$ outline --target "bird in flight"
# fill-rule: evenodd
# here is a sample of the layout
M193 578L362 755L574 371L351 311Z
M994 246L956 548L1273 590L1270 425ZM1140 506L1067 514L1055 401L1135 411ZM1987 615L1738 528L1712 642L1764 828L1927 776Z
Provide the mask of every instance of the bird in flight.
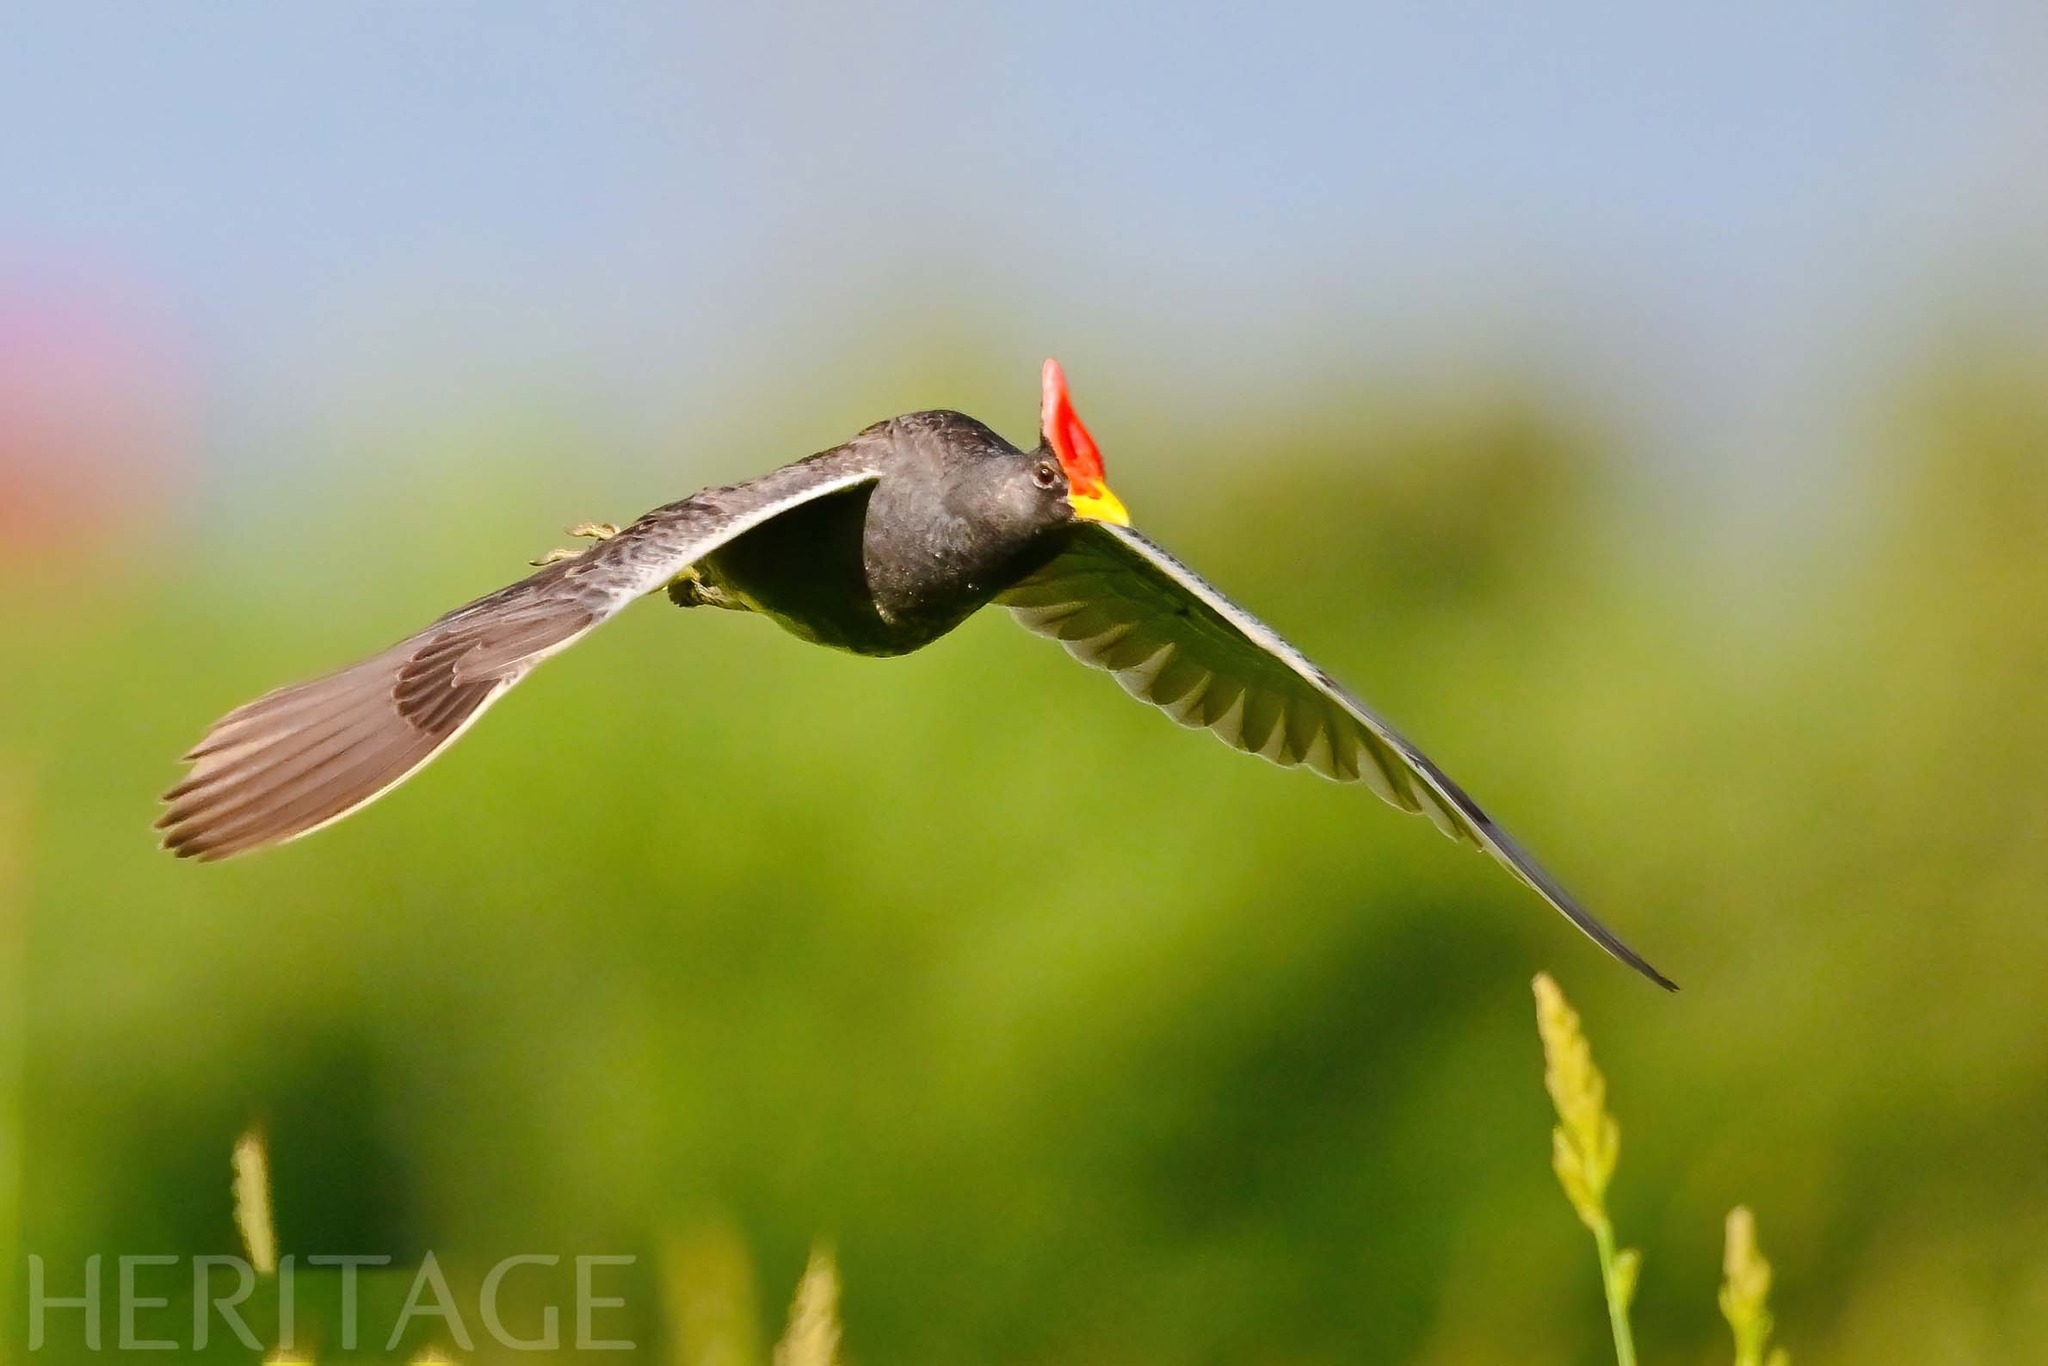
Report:
M1059 364L1043 366L1040 443L1019 450L979 421L947 409L910 413L871 426L843 444L746 482L703 490L621 527L576 527L594 543L580 552L557 551L523 580L460 607L392 647L330 675L272 692L226 714L185 757L190 772L164 796L163 845L177 856L217 860L306 835L357 811L426 765L533 669L641 597L663 591L675 604L760 612L804 640L876 657L921 649L993 602L1185 726L1206 728L1235 749L1370 790L1492 857L1614 957L1668 990L1675 986L1590 914L1430 759L1317 665L1131 525L1123 503L1109 490L1096 444L1076 414Z

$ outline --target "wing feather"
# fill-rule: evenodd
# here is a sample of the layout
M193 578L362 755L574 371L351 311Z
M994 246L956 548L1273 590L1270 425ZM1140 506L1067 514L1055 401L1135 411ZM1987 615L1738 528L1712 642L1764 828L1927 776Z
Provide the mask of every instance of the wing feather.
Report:
M709 489L654 511L573 559L557 563L445 615L419 633L357 664L318 679L277 690L226 714L186 756L189 774L165 794L166 810L157 823L165 847L180 856L217 859L300 837L346 816L391 789L448 747L493 704L545 659L569 646L634 600L659 589L720 545L794 506L874 480L878 470L857 442L738 485Z
M1444 834L1486 852L1614 957L1669 990L1676 987L1588 912L1448 776L1392 726L1261 621L1234 604L1167 551L1129 527L1091 521L1076 528L1062 554L1000 598L1028 630L1060 640L1075 659L1112 672L1126 692L1158 707L1183 726L1208 728L1233 747L1285 767L1304 766L1334 781L1361 783L1390 804L1428 819Z

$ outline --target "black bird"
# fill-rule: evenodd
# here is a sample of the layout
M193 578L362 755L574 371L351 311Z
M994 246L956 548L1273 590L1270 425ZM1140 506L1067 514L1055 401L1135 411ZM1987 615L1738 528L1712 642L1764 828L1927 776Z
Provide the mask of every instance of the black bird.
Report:
M1060 367L1049 359L1043 369L1041 443L1022 451L973 418L948 410L909 413L871 426L844 444L744 483L708 489L648 513L626 527L576 527L597 542L580 553L556 552L531 576L447 614L419 633L343 671L271 693L226 714L185 757L191 772L164 796L163 845L178 856L217 860L309 833L354 812L423 767L537 665L639 598L663 590L676 604L762 612L802 639L866 655L893 656L926 646L993 601L1185 726L1207 728L1236 749L1369 789L1492 856L1613 956L1669 990L1675 986L1586 911L1427 757L1314 663L1138 531L1105 481L1098 449L1074 411Z

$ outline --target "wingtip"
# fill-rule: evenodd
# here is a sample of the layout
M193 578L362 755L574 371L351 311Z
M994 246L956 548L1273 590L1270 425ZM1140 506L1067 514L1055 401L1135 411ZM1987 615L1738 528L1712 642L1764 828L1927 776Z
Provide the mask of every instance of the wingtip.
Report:
M181 784L166 793L160 800L166 809L159 814L150 827L157 837L156 843L158 850L178 859L196 862L212 862L223 856L208 840L204 831L194 823L192 810L179 799L189 784Z
M1613 957L1665 991L1674 994L1680 991L1679 985L1622 943L1618 938L1610 935L1604 939L1595 936L1597 943Z
M174 858L195 863L212 863L233 856L238 850L207 843L204 838L187 828L169 830L158 842L158 849Z
M160 833L157 842L157 849L176 858L187 859L195 857L199 851L191 845L189 829L170 823L169 813L164 817L160 818L152 828Z

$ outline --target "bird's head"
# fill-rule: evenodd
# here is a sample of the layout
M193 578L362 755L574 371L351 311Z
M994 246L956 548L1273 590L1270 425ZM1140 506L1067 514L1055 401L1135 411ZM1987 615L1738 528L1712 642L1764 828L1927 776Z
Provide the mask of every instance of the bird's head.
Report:
M1042 372L1042 448L1056 458L1067 484L1067 500L1076 517L1128 526L1131 520L1121 500L1106 486L1103 464L1096 444L1074 410L1062 368L1055 359L1046 359Z

